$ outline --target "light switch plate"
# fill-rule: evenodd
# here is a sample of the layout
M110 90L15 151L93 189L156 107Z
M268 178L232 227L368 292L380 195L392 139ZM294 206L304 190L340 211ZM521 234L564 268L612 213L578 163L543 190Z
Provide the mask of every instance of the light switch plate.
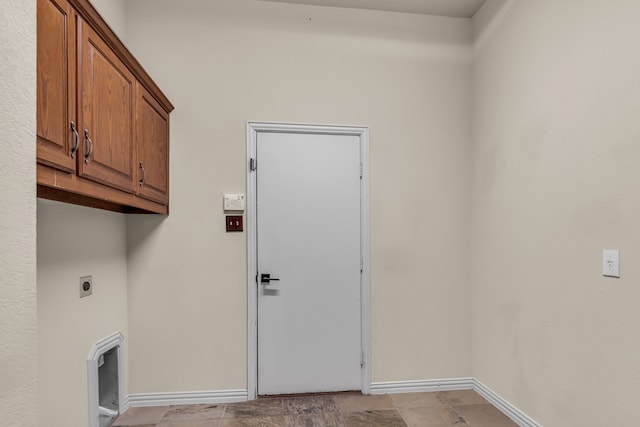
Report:
M603 250L602 266L603 276L610 277L615 277L619 278L620 276L619 254L619 250Z
M245 194L224 194L224 211L245 211Z
M226 216L226 231L229 232L239 232L243 231L243 218L241 215L239 216L232 215L234 216Z

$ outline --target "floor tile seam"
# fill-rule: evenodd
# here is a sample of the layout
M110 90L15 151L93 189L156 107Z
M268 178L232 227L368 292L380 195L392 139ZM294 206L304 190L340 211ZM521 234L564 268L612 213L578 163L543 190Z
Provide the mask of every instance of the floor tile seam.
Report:
M406 426L411 427L411 425L408 421L404 416L398 407L396 409L394 405L394 409L398 414L405 424Z
M222 403L221 406L222 406L222 410L220 415L218 419L217 418L218 424L222 420L224 415L226 412L229 405L228 403Z
M456 414L459 417L463 420L465 424L471 427L472 427L471 425L461 413L457 411L454 405L449 405L449 406ZM462 406L461 404L460 406Z
M412 410L429 409L436 409L447 408L453 411L463 422L465 426L472 427L466 419L457 411L453 407L453 405L443 405L439 406L433 406L413 407L401 408L408 412ZM408 426L411 427L411 424L407 420L403 414L403 412L401 409L397 409L397 411L403 419Z
M224 406L220 417L219 420L220 421L224 419L224 416L226 412L229 405L225 404Z
M392 397L391 399L392 405L394 409L398 409L399 410L404 409L408 409L431 408L439 408L444 407L451 406L451 404L440 401L438 404L424 404L418 403L414 405L400 406L396 402Z
M397 409L398 411L403 410L419 409L438 408L445 408L453 405L442 403L442 404L434 405L425 405L405 406L393 406L393 409Z

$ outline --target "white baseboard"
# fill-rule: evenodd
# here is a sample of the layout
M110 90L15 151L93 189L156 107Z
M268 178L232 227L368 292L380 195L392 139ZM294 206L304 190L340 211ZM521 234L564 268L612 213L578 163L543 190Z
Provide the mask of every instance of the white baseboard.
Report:
M126 400L125 407L162 406L192 404L206 404L229 403L247 401L248 397L247 390L242 390L229 390L211 391L189 392L163 393L148 393L130 394Z
M473 389L497 408L517 424L521 427L541 427L540 425L516 407L507 401L492 390L477 380L473 378Z
M427 380L413 381L385 382L372 383L370 389L370 394L402 393L419 392L449 391L456 390L472 389L474 384L473 378L458 378L454 379Z
M475 378L456 378L450 379L385 382L371 383L370 394L425 392L462 390L472 389L483 397L521 427L542 427L538 423ZM180 405L185 404L208 404L242 402L248 400L248 390L234 390L164 393L131 394L127 397L121 413L125 412L130 407Z
M482 396L499 410L521 427L541 427L540 425L502 397L474 378L457 378L451 379L412 381L384 382L371 383L370 394L404 393L446 391L472 389Z
M121 415L125 413L130 407L131 406L129 402L129 396L126 396L123 403L122 407L119 408L119 414Z

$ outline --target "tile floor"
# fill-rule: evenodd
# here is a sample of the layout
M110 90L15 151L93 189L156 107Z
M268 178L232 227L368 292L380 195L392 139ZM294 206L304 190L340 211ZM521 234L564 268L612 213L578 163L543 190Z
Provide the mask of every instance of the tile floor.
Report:
M227 404L182 405L158 407L131 408L115 421L113 426L160 427L269 427L273 426L302 427L328 426L335 427L403 426L430 427L509 427L518 426L471 389L459 391L365 396L354 394L321 395L300 397L262 398L253 401Z

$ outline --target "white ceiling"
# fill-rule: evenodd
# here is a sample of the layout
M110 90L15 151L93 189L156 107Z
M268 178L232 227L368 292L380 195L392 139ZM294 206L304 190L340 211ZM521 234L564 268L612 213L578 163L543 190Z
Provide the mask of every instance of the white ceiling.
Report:
M266 0L289 3L351 8L423 14L456 17L461 17L470 18L478 10L485 0Z

